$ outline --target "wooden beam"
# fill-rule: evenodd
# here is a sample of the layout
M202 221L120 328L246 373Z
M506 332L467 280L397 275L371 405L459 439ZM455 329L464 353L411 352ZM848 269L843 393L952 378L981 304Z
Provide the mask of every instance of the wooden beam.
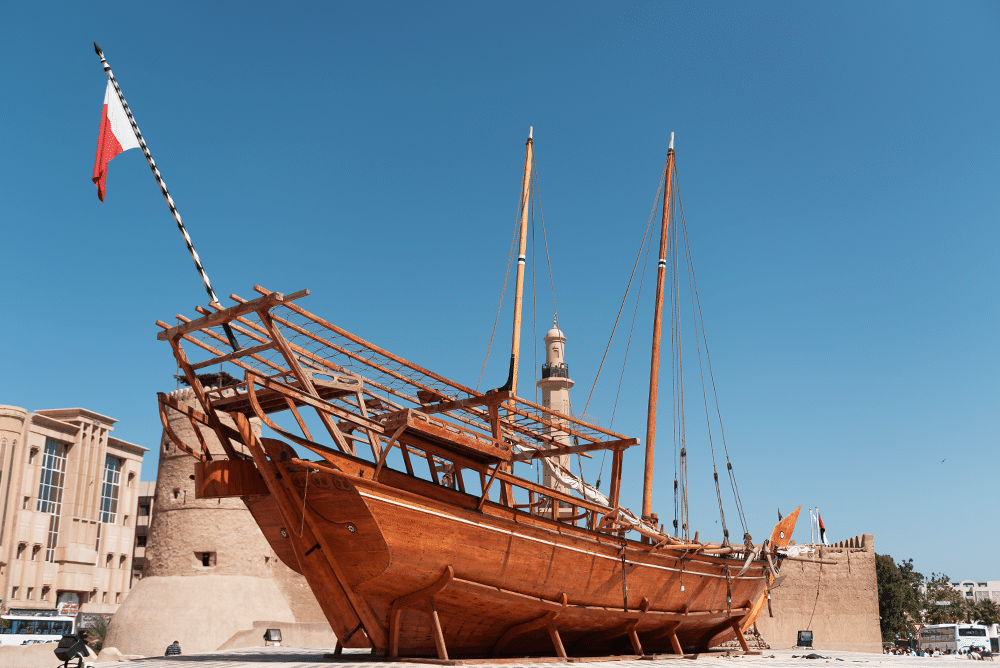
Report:
M623 450L639 444L639 439L635 438L626 439L573 446L568 446L544 450L539 450L531 452L523 452L512 456L511 460L515 462L532 460L577 453L589 452L597 450Z
M740 625L741 618L732 617L729 621L733 629L737 639L741 647L744 652L749 652L750 650L749 646L741 630Z
M286 303L309 294L309 290L303 290L286 296L281 293L271 293L260 298L236 305L158 333L157 339L163 341L171 340L185 333L193 331L226 324L237 317L251 312L268 309L279 303Z
M491 406L498 405L508 399L512 396L510 392L499 392L495 393L472 397L462 400L450 401L436 404L422 405L416 409L426 415L479 406ZM387 414L386 417L391 417L392 414Z
M195 370L243 357L248 355L252 355L273 348L274 346L273 341L265 344L239 350L191 365L191 369Z
M358 597L348 584L335 558L336 551L331 549L323 535L314 531L312 516L308 514L302 523L298 508L306 508L292 486L280 481L277 465L272 461L268 460L260 441L254 433L248 419L243 414L234 412L230 414L236 423L244 444L250 451L258 470L262 475L276 502L283 520L290 526L301 525L304 535L300 536L294 531L287 532L291 545L311 587L319 587L329 593L331 597L319 596L321 607L343 609L349 609L362 626L370 644L376 649L387 647L387 638L385 630L374 616L368 604ZM347 628L333 629L339 636L344 635L346 644ZM327 614L328 621L339 617L339 610L337 615ZM318 544L321 549L315 551L306 547Z

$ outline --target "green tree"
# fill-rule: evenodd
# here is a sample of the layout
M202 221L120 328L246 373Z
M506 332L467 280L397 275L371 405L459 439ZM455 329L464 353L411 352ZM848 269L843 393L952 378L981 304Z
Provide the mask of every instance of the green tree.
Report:
M927 581L925 593L922 603L924 610L924 619L928 624L959 623L966 621L969 617L971 612L963 594L950 586L950 578L944 573L932 573L931 578Z
M1000 607L992 599L983 599L975 603L972 607L971 616L978 622L987 625L1000 624Z
M921 599L919 595L919 587L923 580L923 576L914 570L912 559L897 564L890 555L876 555L876 572L879 604L880 624L883 641L892 641L898 636L905 637L913 631L912 622L920 619Z

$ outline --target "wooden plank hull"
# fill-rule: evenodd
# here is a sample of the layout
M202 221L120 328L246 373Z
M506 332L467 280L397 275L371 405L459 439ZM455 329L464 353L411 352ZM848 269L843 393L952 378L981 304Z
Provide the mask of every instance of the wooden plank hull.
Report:
M323 557L334 562L349 587L390 637L393 603L438 583L450 565L454 575L439 592L399 610L397 646L375 646L375 652L414 656L439 656L434 629L435 612L448 655L552 655L558 653L557 637L570 655L630 651L629 631L633 631L645 653L673 652L671 632L686 651L699 651L734 636L733 623L740 623L765 592L766 562L756 561L738 578L741 561L670 551L651 551L651 546L544 519L492 503L477 511L478 498L456 492L445 501L337 471L303 473L293 466L276 464L282 475L276 482L301 501L307 523L330 549ZM301 518L283 516L270 495L246 499L250 508L276 553L294 569L304 572L319 600L339 595L297 563L287 532L298 532ZM356 628L358 616L343 607L324 606L334 630ZM356 633L344 645L362 646L363 633Z

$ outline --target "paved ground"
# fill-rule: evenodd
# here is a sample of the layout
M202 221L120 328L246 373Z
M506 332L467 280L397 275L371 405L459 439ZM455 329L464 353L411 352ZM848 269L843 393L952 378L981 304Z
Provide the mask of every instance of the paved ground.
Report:
M128 664L134 668L400 668L428 664L377 661L369 657L366 651L346 650L343 656L333 659L323 658L330 650L310 648L266 647L244 649L168 658L148 658L136 660ZM926 658L815 650L821 658L811 660L803 657L810 651L796 650L764 650L761 655L701 655L690 668L819 668L826 664L843 664L843 668L937 668L954 667L955 661L968 661L954 657ZM656 662L661 664L679 660L672 657L667 657L657 660L641 660L634 658L616 661L587 661L586 668L651 668ZM547 660L528 660L478 665L508 668L555 668L560 664ZM124 665L120 664L98 664L98 668L105 666Z

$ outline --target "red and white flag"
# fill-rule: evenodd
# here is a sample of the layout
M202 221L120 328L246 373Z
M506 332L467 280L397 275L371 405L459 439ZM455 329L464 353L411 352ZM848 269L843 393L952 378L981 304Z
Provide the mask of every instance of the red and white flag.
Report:
M97 186L99 200L104 201L108 163L116 156L123 151L140 146L117 92L109 79L105 94L99 137L92 180Z
M825 528L820 515L817 508L817 516L820 534L820 539L823 544L828 545L826 535Z

